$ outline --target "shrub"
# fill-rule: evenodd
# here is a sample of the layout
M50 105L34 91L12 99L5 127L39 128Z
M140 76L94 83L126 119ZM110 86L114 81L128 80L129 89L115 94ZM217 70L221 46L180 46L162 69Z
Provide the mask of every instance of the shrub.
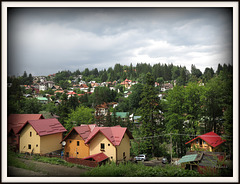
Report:
M116 165L115 163L112 163L97 167L85 173L84 172L84 176L88 176L90 177L94 176L99 177L192 177L201 176L198 172L190 170L186 170L182 168L176 166L172 166L168 165L164 167L160 166L153 167L145 166L141 163L136 164L128 162L128 163Z

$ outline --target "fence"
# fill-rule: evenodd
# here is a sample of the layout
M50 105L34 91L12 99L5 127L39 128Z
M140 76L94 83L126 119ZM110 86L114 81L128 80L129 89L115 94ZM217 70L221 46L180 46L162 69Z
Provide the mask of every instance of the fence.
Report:
M69 162L76 164L83 165L90 167L97 167L98 166L98 162L94 161L79 159L80 158L65 157L65 159L68 163Z

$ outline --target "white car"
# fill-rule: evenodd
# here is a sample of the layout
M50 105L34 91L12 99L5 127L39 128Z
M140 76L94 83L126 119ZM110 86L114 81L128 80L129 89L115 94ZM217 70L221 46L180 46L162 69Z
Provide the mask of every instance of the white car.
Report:
M146 161L147 160L147 156L144 154L139 154L138 156L134 157L134 160L137 161Z

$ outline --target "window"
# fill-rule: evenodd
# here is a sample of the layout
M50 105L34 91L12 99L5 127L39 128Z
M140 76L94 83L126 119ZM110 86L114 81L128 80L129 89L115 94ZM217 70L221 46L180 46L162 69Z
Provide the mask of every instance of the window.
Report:
M79 154L79 152L76 153Z
M101 143L101 151L104 151L105 149L105 144L103 143Z
M112 159L113 159L112 155L111 158Z
M28 144L28 149L31 149L31 144Z
M30 132L30 137L32 137L32 132Z
M200 141L200 146L202 146L202 139L200 139L200 140L199 143Z
M38 144L36 144L36 147L38 147Z
M70 139L69 143L73 142L71 141Z
M110 146L110 144L107 145Z
M125 157L125 152L123 152L123 157Z
M79 146L79 141L77 141L77 146Z

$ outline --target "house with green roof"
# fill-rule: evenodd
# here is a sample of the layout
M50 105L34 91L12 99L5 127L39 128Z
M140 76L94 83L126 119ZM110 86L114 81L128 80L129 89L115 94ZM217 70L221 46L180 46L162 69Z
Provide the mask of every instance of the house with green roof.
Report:
M44 103L44 104L48 102L48 99L45 97L36 97L37 101L38 99L40 103Z
M116 112L116 118L120 118L119 117L124 121L126 121L129 117L129 112ZM112 113L112 118L114 115L114 113Z

